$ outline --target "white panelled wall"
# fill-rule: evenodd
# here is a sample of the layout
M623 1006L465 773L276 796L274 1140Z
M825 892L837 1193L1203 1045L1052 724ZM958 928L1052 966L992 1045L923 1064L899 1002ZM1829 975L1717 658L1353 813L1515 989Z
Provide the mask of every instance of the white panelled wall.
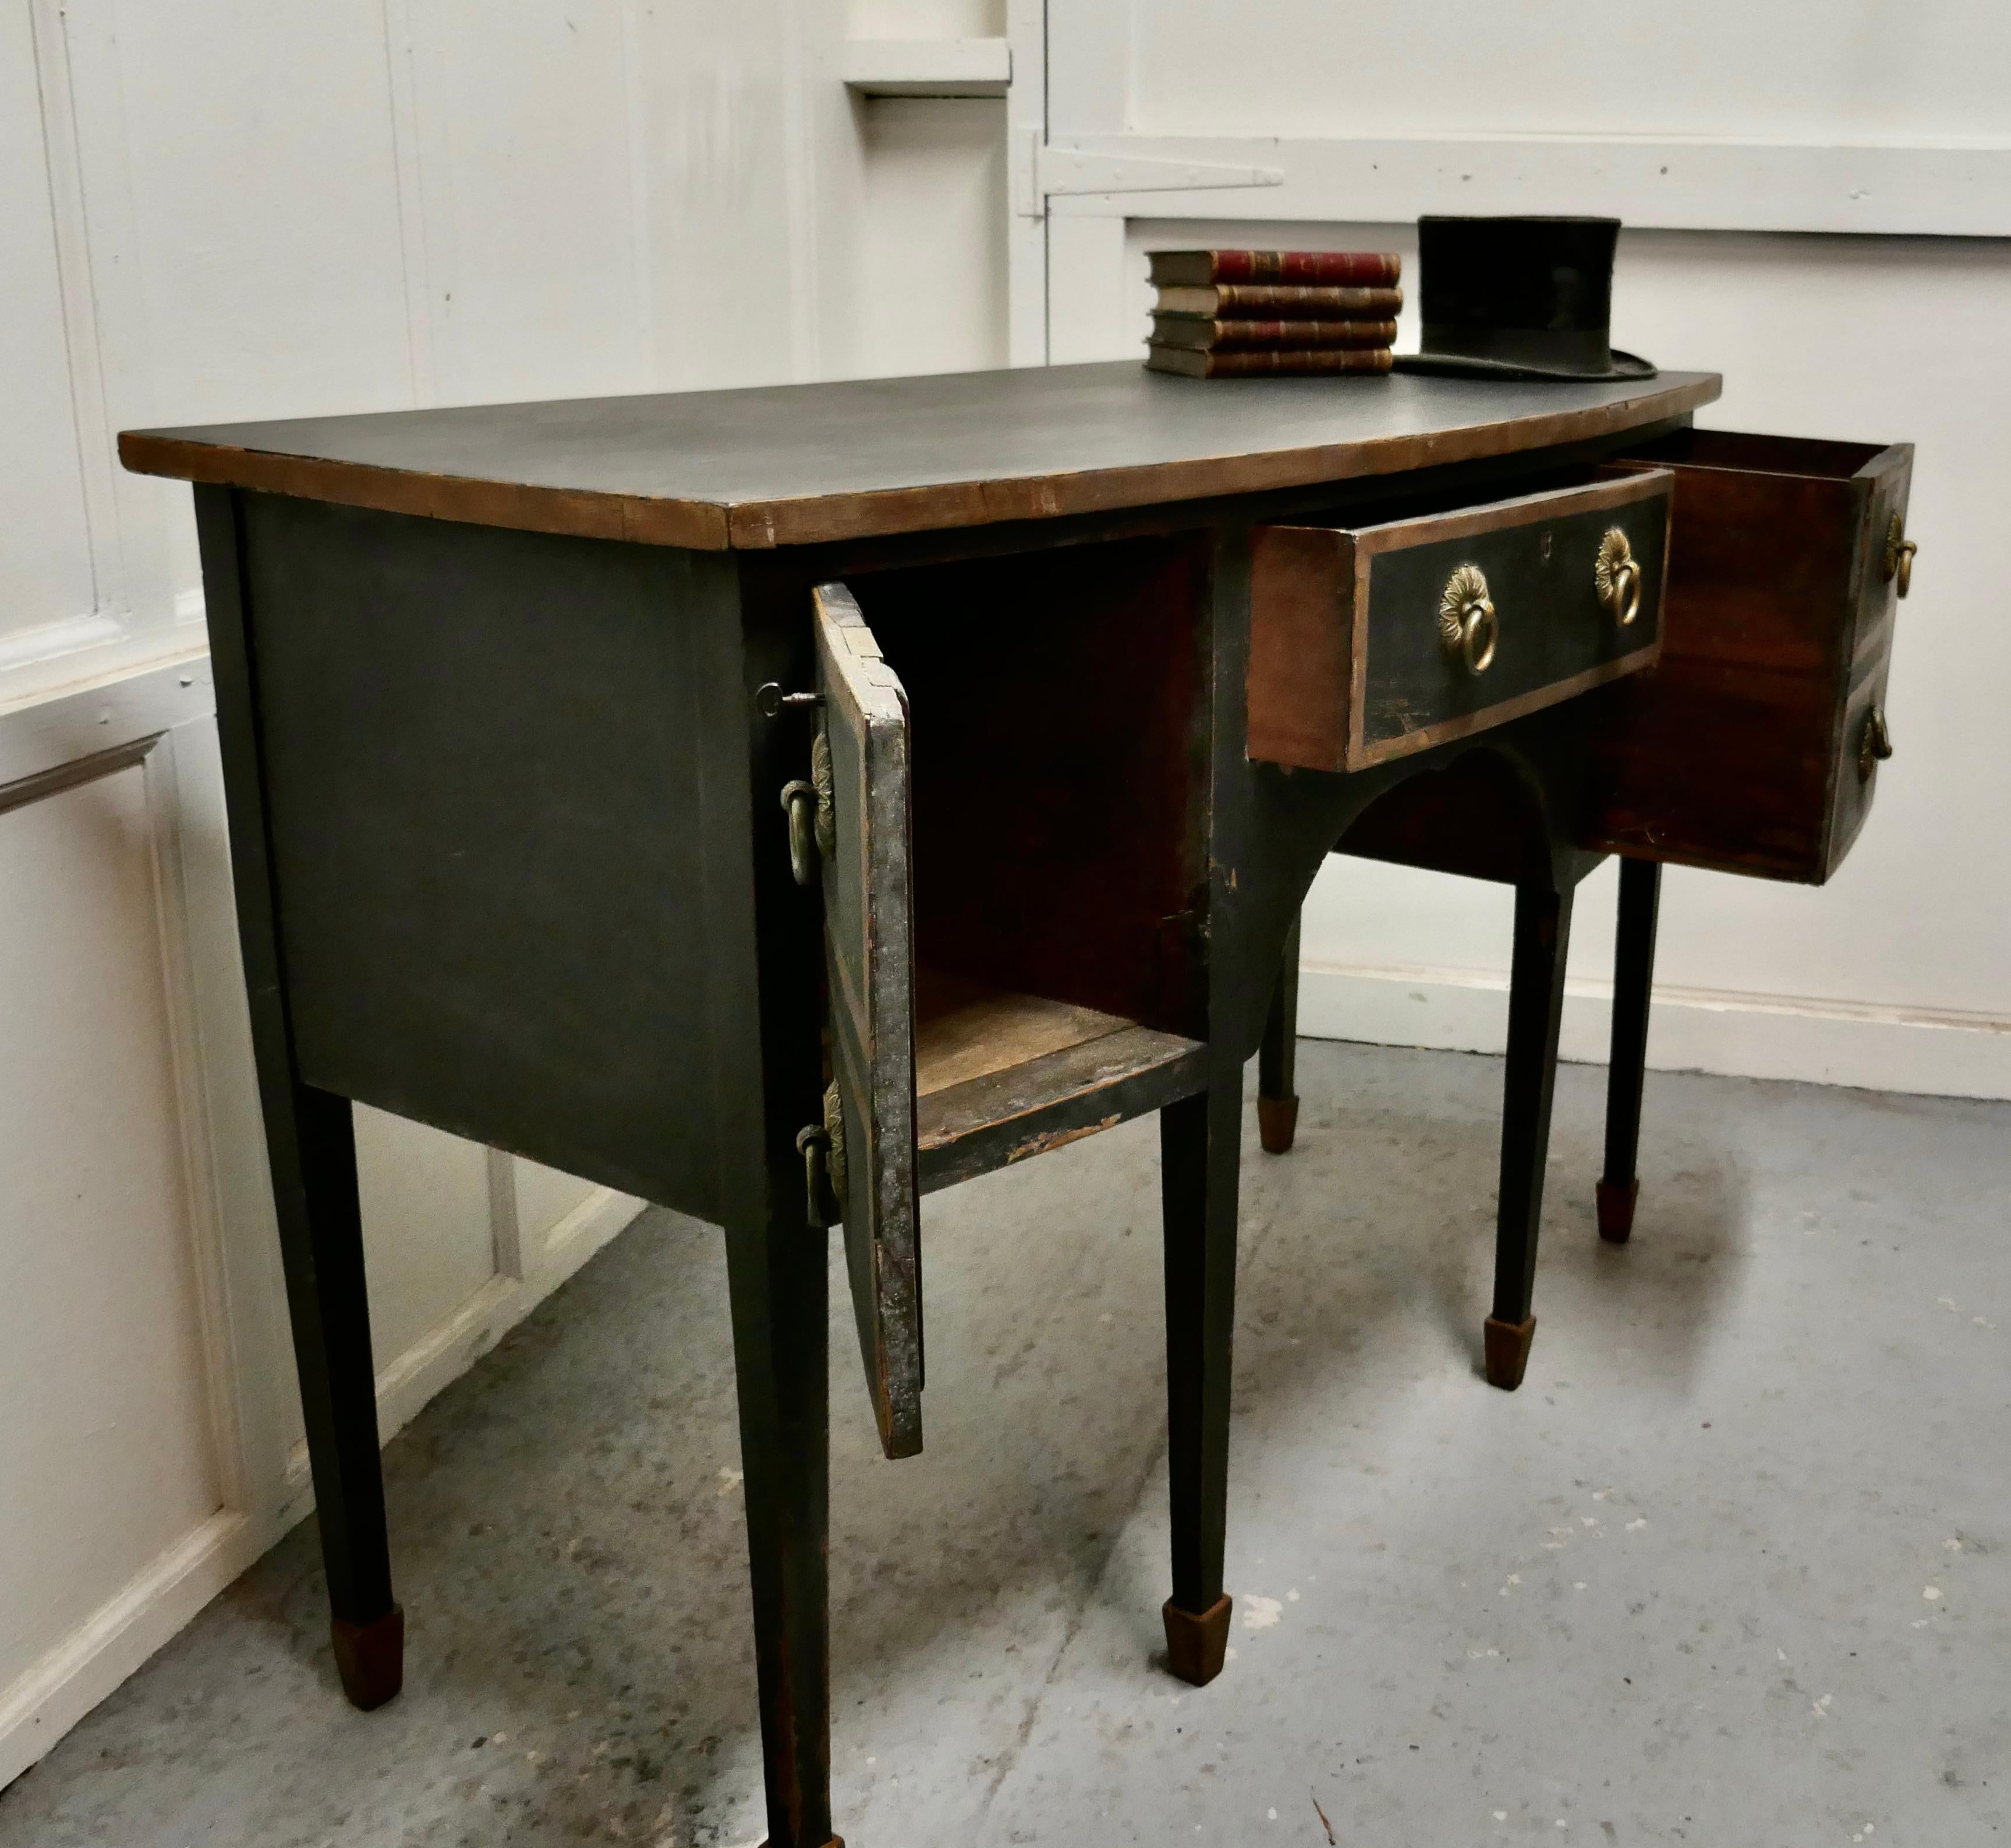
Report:
M1096 160L1130 163L1125 191L1049 198L1041 257L1052 359L1093 359L1135 354L1147 321L1148 249L1228 244L1415 250L1414 219L1424 212L1601 212L1621 216L1614 339L1671 367L1721 371L1724 395L1697 418L1704 426L1918 446L1908 529L1921 550L1897 635L1888 704L1895 746L1867 827L1835 880L1817 890L1672 868L1664 884L1651 1064L1946 1094L2011 1098L2010 811L1996 698L2011 681L2011 633L1977 589L1995 581L2002 505L2011 488L2011 359L1997 330L2011 323L2011 93L1993 79L2011 57L2011 14L1949 0L1860 7L1846 28L1821 0L1705 0L1676 12L1646 0L1566 0L1533 33L1525 15L1465 0L1338 12L1314 0L1223 9L1191 0L1053 9L1045 45L1047 140ZM1306 909L1301 1025L1315 1034L1497 1051L1505 1042L1512 896L1505 889L1369 862L1329 861ZM1568 1056L1604 1058L1615 878L1609 867L1580 888L1564 1033ZM1193 162L1217 169L1210 189L1171 190ZM1399 344L1417 339L1414 274ZM1176 163L1153 191L1138 163Z
M199 655L0 714L0 1779L20 1771L311 1507L236 945L210 685ZM632 1216L635 1202L379 1113L357 1113L383 1429L387 1437Z
M719 7L686 0L347 0L306 10L230 0L9 0L0 10L0 1785L21 1770L311 1506L242 994L188 491L116 468L115 433L145 425L998 364L1004 356L1000 103L863 101L838 80L845 22L811 0ZM634 1215L635 1201L368 1109L358 1111L358 1148L383 1428L387 1437ZM913 13L853 28L916 37L936 28ZM996 30L975 14L938 22L946 33Z
M1666 888L1656 1063L2011 1096L2011 974L1999 949L2011 842L1992 707L2011 656L1989 589L2011 461L2011 163L1999 17L1956 0L1878 0L1850 34L1728 0L1700 0L1710 29L1645 0L1602 0L1566 38L1607 49L1567 69L1522 18L1460 0L1340 20L1317 0L1219 8L1191 0L975 1L338 0L307 10L232 0L8 0L0 21L0 1783L28 1763L308 1508L309 1497L244 1018L187 490L116 469L113 434L133 426L1104 358L1137 351L1148 247L1215 240L1404 247L1422 209L1610 209L1636 226L1621 244L1617 336L1667 363L1724 370L1721 425L1920 444L1911 523L1922 552L1896 647L1890 705L1897 752L1856 852L1823 892L1675 872ZM384 1429L393 1430L627 1221L635 1203L513 1159L365 1111L358 1130ZM1505 894L1379 867L1334 863L1308 907L1302 1004L1308 1031L1434 1045L1499 1044L1509 928ZM1599 1057L1611 907L1603 874L1581 903L1567 1045ZM1137 159L1206 161L1276 184L1160 192ZM944 72L879 99L846 70Z

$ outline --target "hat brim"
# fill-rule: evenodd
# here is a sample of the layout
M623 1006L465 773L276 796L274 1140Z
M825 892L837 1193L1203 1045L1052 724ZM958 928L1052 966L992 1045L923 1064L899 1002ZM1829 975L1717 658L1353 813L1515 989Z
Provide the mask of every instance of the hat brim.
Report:
M1429 352L1394 354L1392 369L1435 376L1528 381L1598 382L1653 378L1658 371L1651 361L1614 348L1609 369L1596 370Z

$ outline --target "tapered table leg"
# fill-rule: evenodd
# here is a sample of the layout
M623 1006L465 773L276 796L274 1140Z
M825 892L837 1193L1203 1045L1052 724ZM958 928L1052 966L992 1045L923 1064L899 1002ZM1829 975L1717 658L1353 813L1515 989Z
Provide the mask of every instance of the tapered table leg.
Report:
M404 1621L392 1593L352 1121L348 1100L297 1083L269 1088L265 1108L283 1259L331 1615L332 1644L341 1683L351 1703L365 1711L388 1702L402 1687Z
M244 604L237 506L230 490L201 486L195 492L212 662L219 691L218 735L223 767L241 949L284 1276L332 1617L332 1642L340 1681L351 1702L365 1711L388 1702L402 1686L404 1618L392 1596L351 1103L301 1081L284 974L269 855L251 644Z
M1522 1383L1535 1326L1532 1303L1573 896L1525 884L1517 888L1510 1013L1502 1130L1493 1309L1485 1326L1485 1370L1491 1384L1512 1391Z
M1661 874L1660 862L1622 858L1620 863L1620 888L1610 1066L1607 1089L1603 1173L1595 1191L1600 1237L1613 1244L1625 1243L1630 1236L1639 1192L1638 1149Z
M1259 1054L1258 1118L1262 1147L1268 1152L1278 1155L1290 1151L1294 1141L1298 1100L1294 1088L1301 922L1295 916L1285 945L1267 1017Z
M1163 1609L1170 1668L1180 1679L1205 1686L1223 1667L1231 1609L1223 1579L1241 1099L1241 1070L1219 1072L1209 1091L1166 1107L1161 1113L1167 1344L1173 1593Z
M728 1250L770 1848L822 1848L834 1841L830 1806L830 1687L828 1565L828 1281L823 1234L806 1229L799 1197L782 1199L763 1223L728 1228Z

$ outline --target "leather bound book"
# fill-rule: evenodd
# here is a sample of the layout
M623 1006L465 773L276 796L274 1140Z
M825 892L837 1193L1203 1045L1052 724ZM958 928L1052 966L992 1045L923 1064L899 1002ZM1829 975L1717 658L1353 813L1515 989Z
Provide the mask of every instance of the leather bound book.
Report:
M1390 372L1393 356L1387 347L1294 350L1273 348L1223 351L1205 351L1148 343L1147 368L1198 378L1298 376L1353 373L1379 374Z
M1193 287L1165 287L1158 290L1157 312L1201 315L1210 319L1393 319L1401 310L1404 293L1398 288L1226 283Z
M1401 258L1396 254L1242 250L1163 251L1150 253L1150 281L1157 287L1201 287L1223 283L1393 287L1400 280Z
M1390 348L1396 337L1397 323L1383 320L1223 320L1190 315L1154 314L1151 340L1159 344L1200 350L1368 348Z

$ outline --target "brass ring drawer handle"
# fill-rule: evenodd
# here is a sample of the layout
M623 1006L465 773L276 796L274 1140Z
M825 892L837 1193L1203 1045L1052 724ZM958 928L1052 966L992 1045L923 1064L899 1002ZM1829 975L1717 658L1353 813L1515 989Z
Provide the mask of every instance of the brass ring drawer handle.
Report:
M1499 623L1484 575L1476 565L1465 564L1455 571L1443 592L1439 616L1440 636L1447 651L1462 661L1468 672L1476 676L1486 671L1494 659L1499 635Z
M1622 628L1631 625L1639 616L1643 597L1643 575L1639 562L1634 558L1628 535L1617 525L1608 529L1603 536L1594 566L1594 585L1598 600Z
M1876 763L1890 759L1894 753L1885 716L1881 707L1874 705L1867 713L1860 740L1857 766L1861 782L1869 782L1874 772Z
M1896 579L1896 595L1902 599L1909 594L1913 563L1918 548L1916 543L1905 538L1902 516L1895 512L1892 517L1888 529L1885 554L1885 575L1888 581Z

